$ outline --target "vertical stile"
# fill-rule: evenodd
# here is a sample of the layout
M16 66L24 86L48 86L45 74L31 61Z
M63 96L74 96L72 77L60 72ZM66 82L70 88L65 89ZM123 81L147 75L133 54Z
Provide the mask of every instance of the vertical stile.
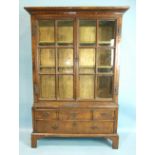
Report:
M41 93L39 92L41 92L40 88L41 90L40 83L41 78L40 75L41 77L40 72L40 62L41 56L40 58L41 53L41 49L39 47L38 49L39 41L39 21L37 21L37 25L36 29L37 27L36 34L37 38L36 36L37 40L37 53L36 51L37 55L37 64L38 76L39 74L38 79L38 84L37 88L39 91L38 95L39 95L38 99L40 97Z
M97 18L96 23L96 42L95 55L95 80L94 85L95 83L94 87L95 91L94 89L94 97L96 100L97 88L97 58L98 44L98 29L99 25L99 21Z
M36 19L32 17L32 33L35 32L34 35L33 34L32 36L32 41L35 41L32 43L32 47L35 46L34 49L31 50L34 50L33 61L34 61L33 65L33 69L35 69L32 71L34 72L33 75L34 77L32 78L35 78L36 82L33 83L36 85L37 85L37 89L39 90L39 93L35 94L36 95L36 99L34 99L38 101L40 96L40 76L37 75L34 75L36 71L36 74L38 74L40 71L40 64L37 63L41 60L39 59L40 53L38 51L39 51L37 47L37 46L39 43L39 34L38 29L39 31L39 26L37 25L39 25L37 20ZM36 59L37 57L36 61L34 60L36 56ZM39 53L39 57L38 54L38 52ZM36 69L36 70L35 72L34 70Z
M58 66L57 57L57 52L58 54L57 49L57 20L55 20L54 24L55 22L54 29L55 27L54 31L55 29L54 33L55 41L55 47L56 45L55 50L55 98L58 99L58 79L57 68L58 70L57 64Z
M79 86L79 77L80 79L79 74L79 20L80 19L76 18L76 37L77 35L76 40L76 44L75 42L76 46L76 62L75 60L76 66L76 100L80 99L79 98L79 91L80 93Z
M77 89L77 83L76 85L77 79L76 80L77 75L76 71L77 73L77 67L76 69L77 64L76 59L77 61L77 36L76 38L77 32L77 23L76 18L74 18L73 31L73 47L74 45L73 50L73 66L74 64L73 73L73 81L74 79L73 84L73 99L77 100L77 92L76 87Z
M118 103L118 94L115 93L115 88L117 87L118 83L119 73L118 58L119 52L118 54L118 50L119 44L118 46L119 42L120 36L119 32L120 34L121 24L121 18L117 18L117 20L115 22L115 30L114 35L115 35L114 50L114 62L113 66L114 64L113 68L114 66L113 73L113 89L112 87L113 92L113 96L114 100L116 103L117 105Z

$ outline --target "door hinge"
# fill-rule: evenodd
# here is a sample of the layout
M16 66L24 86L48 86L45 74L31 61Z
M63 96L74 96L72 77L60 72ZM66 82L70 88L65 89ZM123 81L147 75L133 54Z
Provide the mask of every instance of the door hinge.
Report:
M39 93L37 84L34 84L34 93L37 95Z
M32 26L32 36L35 36L37 32L37 25L33 25L35 26Z
M115 86L114 91L114 95L118 95L118 86Z
M122 28L118 27L118 36L121 36L121 29Z

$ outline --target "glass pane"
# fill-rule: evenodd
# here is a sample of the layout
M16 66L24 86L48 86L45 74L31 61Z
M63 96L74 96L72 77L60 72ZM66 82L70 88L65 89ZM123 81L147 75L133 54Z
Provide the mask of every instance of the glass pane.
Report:
M47 75L41 75L40 80L40 94L41 98L55 98L55 76Z
M83 48L85 49L80 49L79 52L79 61L80 73L94 73L95 69L95 49L87 48Z
M41 49L40 52L40 66L43 67L55 67L55 50L53 49Z
M98 49L97 54L97 71L100 72L112 72L113 67L113 63L114 53L113 55L114 51L111 49Z
M99 44L104 45L109 45L113 46L114 44L114 34L115 22L113 21L99 21L99 29L98 33L99 39Z
M53 44L54 42L54 21L50 20L40 20L39 23L39 44Z
M58 49L58 60L59 64L58 67L58 71L62 73L72 73L73 71L73 49L69 49L63 48L62 49Z
M94 97L94 76L92 75L80 75L80 81L79 79L80 85L80 90L79 95L81 99L93 99Z
M55 73L55 50L53 49L41 49L40 52L40 72L43 73Z
M50 74L54 74L55 72L55 68L52 68L48 67L50 68L47 67L43 68L45 67L41 68L40 69L40 73L44 73L47 74L45 73Z
M86 20L80 20L80 43L83 44L92 44L96 43L96 21Z
M67 75L60 75L59 78L59 89L58 87L59 91L59 98L62 99L69 99L73 98L73 76Z
M67 21L63 20L65 21L58 21L57 24L58 22L57 27L58 25L57 32L57 40L59 44L67 44L65 43L69 44L73 43L73 21Z
M112 96L112 77L110 76L97 76L97 92L96 96L99 98L111 98Z

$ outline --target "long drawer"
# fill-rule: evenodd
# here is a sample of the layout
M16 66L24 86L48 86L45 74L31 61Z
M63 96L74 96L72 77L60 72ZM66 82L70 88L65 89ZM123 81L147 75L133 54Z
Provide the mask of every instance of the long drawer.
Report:
M36 132L43 133L74 133L81 134L79 133L92 134L98 133L107 134L113 133L113 129L114 123L113 121L57 121L41 120L37 120L36 123Z
M35 111L35 120L63 120L61 121L66 120L98 120L114 120L115 114L115 110L113 109L38 109L36 110Z

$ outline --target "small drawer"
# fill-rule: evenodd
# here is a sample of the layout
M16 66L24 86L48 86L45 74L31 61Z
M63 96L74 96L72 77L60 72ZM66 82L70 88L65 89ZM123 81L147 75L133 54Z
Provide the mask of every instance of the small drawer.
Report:
M59 113L59 120L91 120L92 118L92 112L88 110L83 109L79 110L75 110L71 109L72 110L66 109L68 110L60 110Z
M97 109L93 111L93 119L96 120L113 120L114 118L114 109L108 110L110 109Z
M43 119L56 120L57 118L57 111L55 110L45 110L39 109L41 110L36 110L35 113L35 119Z

